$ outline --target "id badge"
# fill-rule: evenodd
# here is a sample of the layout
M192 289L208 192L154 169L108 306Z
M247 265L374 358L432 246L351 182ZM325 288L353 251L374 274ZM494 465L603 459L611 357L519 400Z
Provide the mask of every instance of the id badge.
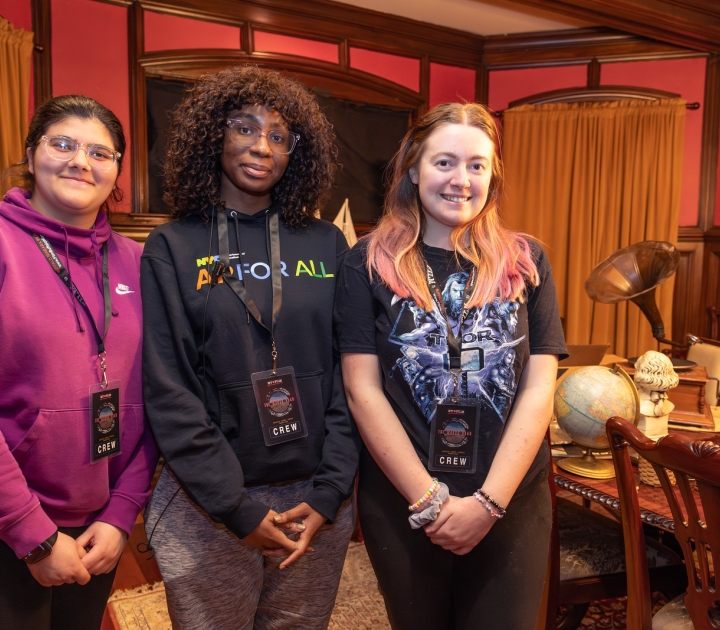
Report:
M104 389L100 384L91 385L89 389L90 405L91 463L96 463L102 459L118 455L122 452L120 435L120 404L119 393L121 381L109 381Z
M271 370L252 374L251 379L262 427L264 440L267 447L305 437L308 433L302 409L293 367L283 367L274 372Z
M456 403L448 401L438 404L431 425L431 433L428 468L431 471L438 471L473 474L476 470L478 442L479 406L472 404L464 403L462 398Z

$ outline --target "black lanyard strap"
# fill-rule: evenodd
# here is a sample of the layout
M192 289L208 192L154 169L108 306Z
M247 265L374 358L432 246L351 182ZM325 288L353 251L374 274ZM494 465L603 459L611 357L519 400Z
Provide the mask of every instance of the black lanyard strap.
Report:
M272 296L272 319L269 327L264 321L260 312L243 282L238 279L238 274L230 274L227 210L221 208L218 212L218 239L220 262L224 264L223 279L244 305L256 321L270 333L272 347L273 371L277 371L277 351L274 338L274 332L279 316L282 304L282 284L279 228L279 210L270 208L266 214L266 246L271 272ZM237 243L238 251L241 243Z
M112 311L109 277L108 250L107 242L103 243L103 256L102 271L104 314L104 334L101 335L92 313L77 287L71 280L69 272L62 263L48 240L43 236L33 232L32 235L39 248L51 267L56 273L78 302L84 308L90 319L96 336L98 350L98 354L101 358L101 367L103 374L103 382L107 384L106 370L104 357L105 351L104 341L109 329Z
M441 313L447 325L447 336L448 350L451 371L460 371L461 365L462 326L470 311L469 304L473 294L476 282L477 273L474 266L471 270L463 292L463 308L458 321L458 332L457 336L453 333L449 318L448 318L441 292L435 280L433 271L429 264L425 260L427 282L430 293L434 301Z

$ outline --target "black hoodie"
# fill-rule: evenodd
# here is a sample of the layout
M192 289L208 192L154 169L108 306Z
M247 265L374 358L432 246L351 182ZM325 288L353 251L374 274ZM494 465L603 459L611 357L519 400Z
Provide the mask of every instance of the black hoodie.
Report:
M144 391L148 420L164 458L188 495L216 521L220 521L241 538L252 532L270 508L248 496L245 487L300 479L313 475L313 489L304 500L332 522L343 500L351 493L358 459L356 436L346 404L337 354L333 354L332 315L337 270L347 249L345 238L333 224L314 219L309 228L292 230L280 220L280 244L282 279L282 307L275 331L279 367L294 367L309 436L269 447L265 445L251 383L251 373L272 369L269 334L252 316L225 282L210 286L211 265L219 258L216 216L206 224L199 217L167 223L154 230L147 241L140 265L144 314ZM266 244L266 210L250 217L227 209L231 272L242 279L266 322L271 321L272 291ZM238 255L237 234L242 248Z

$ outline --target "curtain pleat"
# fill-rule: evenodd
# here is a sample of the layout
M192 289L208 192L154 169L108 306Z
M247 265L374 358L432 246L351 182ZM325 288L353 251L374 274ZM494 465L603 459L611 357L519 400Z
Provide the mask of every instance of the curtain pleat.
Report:
M584 283L596 265L619 249L644 240L677 242L686 102L680 98L656 101L623 100L614 102L529 105L505 110L503 120L505 138L503 147L508 191L503 212L510 228L533 235L544 244L553 267L561 313L566 320L567 342L572 343L610 343L612 352L622 356L636 356L657 347L650 325L637 307L629 302L610 305L591 302L584 289ZM672 278L657 289L657 303L664 321L667 337L672 331Z
M21 160L24 152L24 141L28 126L28 107L30 74L33 46L33 33L20 29L16 29L4 18L0 17L0 174L9 166Z

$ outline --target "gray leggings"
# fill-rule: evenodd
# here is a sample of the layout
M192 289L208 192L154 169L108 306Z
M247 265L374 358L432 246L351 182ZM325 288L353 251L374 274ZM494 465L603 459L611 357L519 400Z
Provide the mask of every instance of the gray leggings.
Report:
M145 514L146 534L150 534L161 512L167 507L155 530L151 541L164 580L170 617L175 630L322 630L327 628L333 608L348 544L353 529L355 509L353 503L343 506L334 524L323 526L312 540L314 552L306 554L285 570L278 569L281 559L263 557L260 549L249 547L221 524L213 522L205 512L188 499L166 466L161 474ZM304 500L312 486L312 479L281 486L262 486L247 489L251 496L278 512L286 511Z

